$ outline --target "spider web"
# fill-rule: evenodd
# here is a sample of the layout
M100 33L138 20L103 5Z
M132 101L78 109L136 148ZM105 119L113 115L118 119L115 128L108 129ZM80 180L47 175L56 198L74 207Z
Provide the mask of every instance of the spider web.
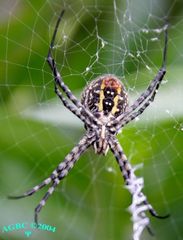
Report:
M18 1L8 0L0 2L1 40L0 62L1 60L0 97L0 130L1 134L0 143L0 227L20 222L32 222L34 209L47 189L42 190L29 198L16 201L7 201L6 196L10 194L19 195L34 186L50 175L59 163L79 140L84 133L84 129L81 122L67 110L63 106L56 97L53 90L53 78L45 59L55 24L61 9L65 8L66 12L60 26L54 50L54 55L61 73L65 82L78 97L86 84L99 75L110 73L117 75L125 85L131 104L138 95L145 90L149 82L153 79L161 65L165 22L168 16L170 21L169 32L167 74L153 104L141 116L124 128L118 138L132 166L143 164L136 174L144 179L144 192L149 201L160 215L170 213L171 217L165 220L154 219L150 216L151 226L155 235L154 239L183 239L182 225L183 221L182 213L183 193L183 170L182 166L183 152L182 148L183 114L182 104L183 100L182 87L182 32L183 22L182 18L183 10L181 2L177 1L130 0L96 1L85 0L73 1L64 0L60 1ZM132 239L132 223L127 209L131 203L131 196L124 187L124 183L120 172L113 155L110 153L105 157L95 155L90 148L81 158L69 175L60 184L45 206L39 216L39 221L57 227L57 232L36 231L32 234L31 239ZM0 239L27 239L23 231L13 231L5 234L0 231ZM146 230L144 231L141 239L152 239Z

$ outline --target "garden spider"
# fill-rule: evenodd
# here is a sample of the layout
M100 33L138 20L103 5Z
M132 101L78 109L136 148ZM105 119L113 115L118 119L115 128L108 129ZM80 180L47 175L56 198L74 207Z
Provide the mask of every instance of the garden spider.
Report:
M85 89L82 94L81 101L76 98L64 82L59 72L58 71L56 63L52 55L53 48L58 28L64 13L63 9L57 21L48 52L47 61L52 71L54 78L55 92L58 96L66 108L70 110L74 114L84 123L86 129L86 133L79 142L57 167L50 176L38 185L26 192L20 196L10 196L9 198L17 199L26 197L32 195L47 185L52 184L36 208L34 217L35 223L38 223L38 215L48 199L62 179L67 176L67 175L81 155L88 147L92 145L96 153L106 155L109 149L111 150L115 157L122 173L126 185L128 186L132 172L133 171L121 146L115 136L120 132L121 128L130 122L143 112L150 104L154 99L159 87L166 72L166 66L167 44L168 40L167 27L165 29L165 39L162 66L155 77L147 88L137 99L131 106L128 106L128 98L124 86L116 76L109 74L101 76L91 82ZM149 211L154 217L161 218L168 217L166 216L159 216L148 202L146 196L142 203L147 206ZM63 93L66 93L67 99L63 97Z

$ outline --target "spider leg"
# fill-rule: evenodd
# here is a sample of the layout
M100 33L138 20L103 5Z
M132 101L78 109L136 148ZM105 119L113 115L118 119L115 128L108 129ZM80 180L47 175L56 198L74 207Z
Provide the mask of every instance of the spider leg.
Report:
M122 149L118 141L114 138L110 138L109 142L109 146L116 159L121 171L126 185L128 185L128 180L129 180L131 176L130 176L132 172L132 168L130 164L127 159L127 158Z
M128 112L128 114L134 110L140 105L152 94L151 102L152 101L153 101L156 94L163 78L166 73L166 67L167 53L168 35L168 25L166 25L165 28L164 43L163 58L162 62L162 66L159 70L158 73L152 81L144 93L141 94L139 98L135 101L133 105L129 107Z
M30 196L32 195L41 189L45 186L49 184L52 180L52 178L50 177L46 179L43 181L43 182L38 185L37 185L31 189L27 191L23 194L18 196L8 196L8 199L18 199Z
M61 21L65 11L63 10L62 10L57 21L53 35L50 45L47 57L47 61L51 69L54 76L55 84L55 91L56 93L63 103L65 107L66 107L73 113L88 125L92 125L93 128L96 128L95 125L101 125L100 121L87 109L83 107L81 103L74 95L69 88L64 82L57 68L56 63L53 57L52 56L52 52L54 45L55 40L59 25ZM77 108L73 108L75 107L69 104L69 103L63 96L59 89L61 89L76 107ZM85 112L85 118L81 113L81 109L84 114Z
M138 108L136 112L132 112L131 114L124 117L118 125L110 129L113 131L117 131L117 132L124 126L133 120L138 116L142 114L147 107L153 102L155 95L155 91L154 93L139 109Z
M69 172L73 167L75 163L83 152L91 145L95 138L94 135L90 136L85 135L80 141L72 150L66 157L64 161L60 163L56 169L57 170L54 170L52 174L52 179L54 175L54 179L52 185L48 190L38 205L35 209L35 217L34 217L36 225L38 222L38 215L42 208L45 204L48 199L54 191L56 187L63 178L66 177Z
M113 122L108 124L109 127L113 127L118 126L120 129L119 125L120 126L124 126L125 124L132 120L139 115L148 107L150 103L154 101L155 96L166 72L166 64L167 54L168 34L168 29L167 31L168 26L166 26L165 31L164 45L163 56L162 66L159 70L157 74L148 87L138 98L130 107L128 107L126 112L122 114L118 117ZM138 113L132 113L137 109L140 108L138 111ZM125 123L124 125L123 124L123 119ZM135 117L133 117L134 114ZM127 121L125 120L126 118L127 120Z
M171 216L169 215L171 214L167 214L162 216L163 215L158 215L154 209L153 208L149 209L149 211L150 213L153 217L161 219L165 219ZM143 202L146 204L148 204L148 202L146 201Z
M81 108L79 109L68 103L68 101L64 98L63 94L62 94L56 84L55 87L55 92L62 102L65 107L67 108L73 113L80 119L84 122L85 122L85 118L84 117L81 113Z
M56 187L60 182L60 180L56 178L52 184L52 185L48 190L44 196L35 209L34 220L36 224L37 226L38 224L38 215L42 208L46 203L46 202L51 195L54 191Z
M86 124L90 126L94 129L98 129L97 124L97 122L99 126L100 124L98 120L95 120L95 118L92 113L88 114L83 114L80 112L85 110L84 109L80 107L79 109L77 108L73 105L69 104L67 100L66 100L61 92L57 86L56 84L55 87L55 92L62 102L64 106L68 109L73 113L81 120Z
M139 192L138 188L140 189L141 186L136 183L138 179L137 178L134 173L134 171L131 166L127 159L127 158L122 149L118 141L114 137L109 139L109 146L116 159L122 173L125 183L127 187L130 191L132 195L137 195L138 197L138 203L136 203L136 213L142 218L146 218L145 211L149 211L152 216L161 219L169 217L169 215L163 216L158 215L151 205L149 203L147 200L147 198L141 191L141 189ZM147 224L143 227L146 227L149 232L151 232L151 230L148 224ZM132 190L130 190L131 186L132 188ZM137 210L138 208L138 212Z
M18 199L30 196L37 192L38 191L45 186L52 182L52 185L48 190L38 205L35 209L35 213L34 218L36 223L37 223L38 215L42 208L45 204L50 195L52 194L55 189L55 188L63 178L67 176L68 172L72 169L74 165L81 155L92 143L95 139L94 133L93 135L86 134L72 150L65 158L64 161L60 163L57 167L52 173L49 178L45 179L43 182L26 192L22 195L18 196L10 196L7 198L14 199Z
M55 40L59 25L61 21L64 14L65 10L62 10L57 21L53 35L50 45L47 58L47 61L53 73L55 81L55 84L63 90L67 96L77 107L81 107L81 103L77 99L71 92L67 85L65 85L64 81L63 81L61 76L57 69L57 67L54 58L52 56L52 48L53 50Z

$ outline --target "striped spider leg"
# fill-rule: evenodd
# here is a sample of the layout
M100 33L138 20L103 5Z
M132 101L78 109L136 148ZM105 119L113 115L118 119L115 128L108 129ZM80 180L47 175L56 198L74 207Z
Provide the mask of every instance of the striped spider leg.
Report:
M94 134L87 133L80 141L65 158L63 162L62 161L47 179L46 179L38 185L27 191L22 195L18 196L9 196L10 199L18 199L30 196L32 195L47 185L51 184L51 186L46 193L38 205L35 209L34 219L36 224L38 224L38 215L42 208L45 204L49 197L53 192L62 179L67 176L68 172L72 169L74 165L81 155L81 154L85 152L87 148L91 145L95 138Z
M145 196L141 190L141 186L140 185L137 177L135 176L134 171L127 158L121 146L116 138L111 136L109 140L109 145L110 149L114 155L119 166L125 182L126 187L128 188L132 195L133 198L136 194L136 202L138 199L138 204L135 204L135 208L136 208L133 213L135 214L135 216L143 221L144 219L148 221L144 224L143 228L146 227L150 234L153 235L153 231L152 233L150 226L149 228L149 220L146 216L145 211L149 211L149 212L152 216L160 219L164 219L170 216L169 215L169 214L162 216L158 215L152 206L148 201L146 196Z
M98 119L94 117L92 113L86 109L85 109L81 103L74 95L69 88L64 82L61 75L58 70L56 64L56 63L52 55L52 52L54 47L55 39L57 34L58 28L64 14L65 10L62 10L57 21L53 35L51 41L47 57L47 61L52 71L54 77L55 83L55 92L62 102L66 108L67 108L85 123L87 122L87 124L91 125L92 123L93 128L95 128L95 124L100 125L100 123ZM65 93L68 98L74 105L71 105L64 97L61 91ZM81 113L82 110L82 115Z
M158 91L158 89L166 73L166 64L167 54L168 34L168 25L166 25L165 28L164 47L162 65L157 74L148 87L138 98L131 106L127 108L125 112L124 112L119 116L112 122L109 123L108 126L112 131L118 131L124 126L130 122L138 116L143 113L146 108L154 101L155 96Z

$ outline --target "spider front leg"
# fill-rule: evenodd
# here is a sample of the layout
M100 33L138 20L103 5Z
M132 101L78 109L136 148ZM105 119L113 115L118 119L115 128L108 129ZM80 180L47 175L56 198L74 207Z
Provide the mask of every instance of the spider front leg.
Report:
M52 181L52 184L38 205L35 209L35 213L34 218L36 225L38 222L38 215L42 208L46 203L46 202L51 195L54 191L56 187L64 177L66 177L69 172L73 167L76 162L84 151L92 144L95 139L94 133L93 135L86 134L80 141L65 158L63 162L60 163L56 169L52 172L51 176L38 185L26 192L22 195L18 196L10 196L7 198L12 199L18 199L22 198L27 197L34 194L35 193L45 186L51 183Z
M118 125L112 128L110 128L114 131L118 132L120 129L133 120L138 116L143 113L146 108L150 105L154 98L155 94L155 91L154 94L150 97L152 98L147 99L149 100L143 104L142 107L140 107L136 112L132 112L129 116L128 114L121 120L122 121L118 123Z
M166 74L166 68L167 54L168 36L168 25L165 26L164 41L164 45L162 61L162 65L157 74L148 87L145 92L141 94L139 98L128 108L127 113L128 115L135 110L142 104L143 105L145 100L146 101L149 97L151 103L154 99L160 85L163 79L165 74ZM140 112L139 113L140 115Z
M56 64L56 63L52 55L52 52L59 25L61 21L65 11L63 9L60 14L56 24L54 32L52 38L49 48L47 59L47 61L51 69L54 76L55 84L55 91L57 95L60 99L64 105L66 107L73 113L82 120L85 124L90 125L91 125L94 129L96 124L101 125L100 121L91 113L88 109L84 108L80 101L76 98L69 88L64 82L61 75L58 70ZM71 102L75 105L74 106L69 103L63 96L62 92L60 91L63 91Z
M62 102L64 106L68 109L75 115L85 124L89 126L94 129L98 129L98 126L100 126L100 124L98 120L96 122L95 118L91 112L89 115L83 107L77 108L73 105L72 105L66 100L61 92L57 86L56 84L55 86L55 92ZM99 123L98 124L98 125L95 124Z
M125 125L139 115L142 114L145 109L149 106L152 101L153 103L156 94L163 79L165 74L166 74L166 65L167 55L168 35L168 25L166 25L165 28L164 45L163 56L162 65L157 74L145 91L141 94L131 106L126 109L126 111L116 118L113 122L108 124L108 127L110 127L112 131L118 131L115 129L120 129L121 127Z
M110 137L109 144L110 148L116 159L121 171L127 188L130 192L132 196L132 205L131 210L133 218L134 228L134 236L140 236L140 235L145 227L147 228L150 233L152 233L152 232L149 226L149 219L144 212L149 211L151 215L157 218L161 218L161 219L169 217L169 215L163 216L159 216L150 204L148 203L147 198L143 193L142 191L143 187L143 179L141 178L137 178L134 173L134 169L133 169L128 161L126 156L123 151L118 141L114 137ZM134 237L134 239L140 239L135 237Z
M72 105L66 100L56 84L55 85L55 92L62 102L64 106L68 109L81 120L85 123L86 123L86 119L81 113L82 108L77 108L73 105Z
M67 85L66 85L62 79L62 78L59 72L58 71L54 58L52 56L52 52L54 45L55 40L59 25L61 21L64 14L65 10L62 10L57 21L54 32L52 38L49 48L47 59L47 61L53 73L55 81L55 84L64 91L67 96L77 107L81 107L81 103L77 99L71 92Z

